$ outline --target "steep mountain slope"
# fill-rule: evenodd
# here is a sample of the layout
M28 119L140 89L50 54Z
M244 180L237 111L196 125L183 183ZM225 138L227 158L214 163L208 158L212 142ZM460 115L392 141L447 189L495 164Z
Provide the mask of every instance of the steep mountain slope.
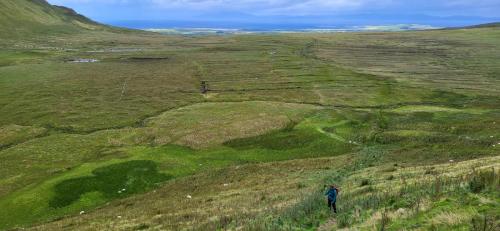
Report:
M50 4L44 0L2 0L0 3L0 37L7 38L14 38L22 36L27 36L53 34L62 34L73 33L85 30L105 30L107 27L97 23L79 14L73 10L65 7L55 6Z

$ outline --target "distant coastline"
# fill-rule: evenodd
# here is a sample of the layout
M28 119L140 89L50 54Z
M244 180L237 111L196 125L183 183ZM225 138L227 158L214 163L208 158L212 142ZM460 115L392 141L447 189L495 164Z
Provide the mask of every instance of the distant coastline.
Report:
M243 34L266 33L326 33L349 32L353 32L372 31L376 32L391 31L412 31L421 30L442 29L442 27L437 27L428 25L414 24L397 24L395 25L377 25L355 26L350 27L328 28L320 28L286 29L245 29L223 28L197 28L183 27L161 28L148 28L143 30L165 34L197 35L206 35L211 34L215 35L234 34Z

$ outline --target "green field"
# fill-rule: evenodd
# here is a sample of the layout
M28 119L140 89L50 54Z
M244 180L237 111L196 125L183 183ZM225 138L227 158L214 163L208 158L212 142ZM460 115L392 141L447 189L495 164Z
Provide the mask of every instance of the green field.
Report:
M38 230L376 230L494 230L499 227L500 209L500 29L496 26L463 29L408 32L316 33L181 36L129 31L106 27L51 8L40 11L46 5L15 5L13 1L0 2L12 12L1 16L28 15L23 10L42 13L21 20L25 28L52 28L43 33L31 30L5 35L10 25L0 22L0 230L23 228ZM340 214L334 216L328 212L322 195L323 185L338 183L342 190L339 199ZM202 80L208 84L208 92L201 93ZM74 62L90 58L96 62Z

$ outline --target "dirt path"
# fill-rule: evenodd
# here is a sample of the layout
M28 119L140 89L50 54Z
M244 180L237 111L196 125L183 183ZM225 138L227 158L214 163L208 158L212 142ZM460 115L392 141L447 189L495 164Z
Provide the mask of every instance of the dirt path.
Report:
M331 132L326 131L321 127L317 127L316 130L321 133L326 135L331 138L339 141L344 143L348 143L348 141L346 139L339 135ZM342 126L343 125L349 122L349 120L343 120L339 122L332 125L332 127Z
M321 128L316 128L317 131L321 133L326 135L331 138L339 141L345 143L347 143L347 141L342 137L334 133L328 132L324 130Z
M330 218L327 222L323 224L318 227L317 231L329 231L334 230L335 226L336 228L337 223L336 219L333 217L331 218Z
M320 89L318 89L319 85L314 85L315 90L314 91L315 94L318 95L319 99L319 104L321 105L325 105L326 101L326 97L322 94Z

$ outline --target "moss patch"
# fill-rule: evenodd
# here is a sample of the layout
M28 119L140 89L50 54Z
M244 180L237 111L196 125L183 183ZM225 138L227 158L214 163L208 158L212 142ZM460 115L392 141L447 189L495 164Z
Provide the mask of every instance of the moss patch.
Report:
M84 195L88 195L93 192L98 192L108 199L113 198L118 198L146 191L153 187L158 183L167 180L172 177L159 173L155 162L143 160L136 160L95 169L92 176L76 178L63 181L55 186L55 195L49 203L51 207L58 208L67 206L78 200Z

